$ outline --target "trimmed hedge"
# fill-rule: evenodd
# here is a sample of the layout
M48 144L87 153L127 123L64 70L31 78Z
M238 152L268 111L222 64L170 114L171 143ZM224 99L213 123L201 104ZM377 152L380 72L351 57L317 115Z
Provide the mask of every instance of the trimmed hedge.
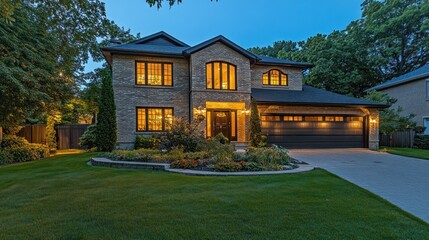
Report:
M414 147L421 149L429 149L429 135L416 135L414 139Z

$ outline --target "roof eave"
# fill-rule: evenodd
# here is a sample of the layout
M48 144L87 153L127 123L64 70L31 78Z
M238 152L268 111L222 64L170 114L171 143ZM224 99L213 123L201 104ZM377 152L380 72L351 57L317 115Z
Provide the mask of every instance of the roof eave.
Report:
M184 55L180 53L177 54L173 53L167 53L155 52L145 51L131 50L121 49L101 48L102 51L104 56L104 52L109 52L111 56L112 53L118 54L131 55L141 55L150 56L169 57L180 58L184 58Z
M369 108L386 108L390 107L390 105L384 104L355 104L347 103L349 104L343 103L330 103L310 102L291 102L271 101L260 101L256 100L257 104L264 105L270 105L274 104L279 105L283 105L304 106L320 106L341 107L351 107L358 108L362 107Z
M286 63L275 63L259 61L255 63L256 65L269 66L278 66L293 67L305 69L308 69L314 67L314 65L312 64L304 64L296 63L298 64Z
M382 90L393 87L405 84L409 82L410 82L422 79L422 78L429 77L429 73L426 73L422 74L412 77L401 80L402 81L393 82L389 84L375 86L371 88L365 90L365 92L371 91L374 90Z

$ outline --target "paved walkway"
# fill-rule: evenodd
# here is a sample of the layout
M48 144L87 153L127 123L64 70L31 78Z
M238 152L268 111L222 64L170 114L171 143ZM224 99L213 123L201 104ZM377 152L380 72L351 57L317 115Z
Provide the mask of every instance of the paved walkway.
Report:
M365 149L319 149L317 150L290 150L290 155L295 158L309 163L313 165L327 170L349 181L374 193L429 223L429 160L423 160L384 153L372 151Z

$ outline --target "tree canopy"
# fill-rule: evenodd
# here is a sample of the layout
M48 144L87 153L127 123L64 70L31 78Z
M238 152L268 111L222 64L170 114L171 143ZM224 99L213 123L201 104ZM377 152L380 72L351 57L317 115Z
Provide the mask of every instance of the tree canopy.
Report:
M362 3L362 15L360 19L352 22L343 31L335 31L328 35L318 34L302 42L282 41L275 42L273 46L252 48L248 50L258 54L293 60L310 62L315 65L306 75L305 80L307 84L339 93L361 97L366 89L397 76L407 73L428 63L429 57L429 0L387 0L383 1L367 0Z

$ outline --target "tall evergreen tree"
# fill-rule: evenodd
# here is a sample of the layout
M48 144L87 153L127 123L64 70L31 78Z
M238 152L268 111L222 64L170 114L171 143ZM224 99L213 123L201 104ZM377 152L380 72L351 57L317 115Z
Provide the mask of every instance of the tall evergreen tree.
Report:
M251 146L256 147L260 147L264 145L264 142L265 138L262 134L261 125L258 108L257 107L256 101L252 98L251 105L250 128L250 137L249 142Z
M96 140L96 144L99 151L112 151L116 145L117 135L116 114L114 100L114 95L112 83L111 75L107 68L105 72L102 79L101 92L99 106L99 113L97 117Z

